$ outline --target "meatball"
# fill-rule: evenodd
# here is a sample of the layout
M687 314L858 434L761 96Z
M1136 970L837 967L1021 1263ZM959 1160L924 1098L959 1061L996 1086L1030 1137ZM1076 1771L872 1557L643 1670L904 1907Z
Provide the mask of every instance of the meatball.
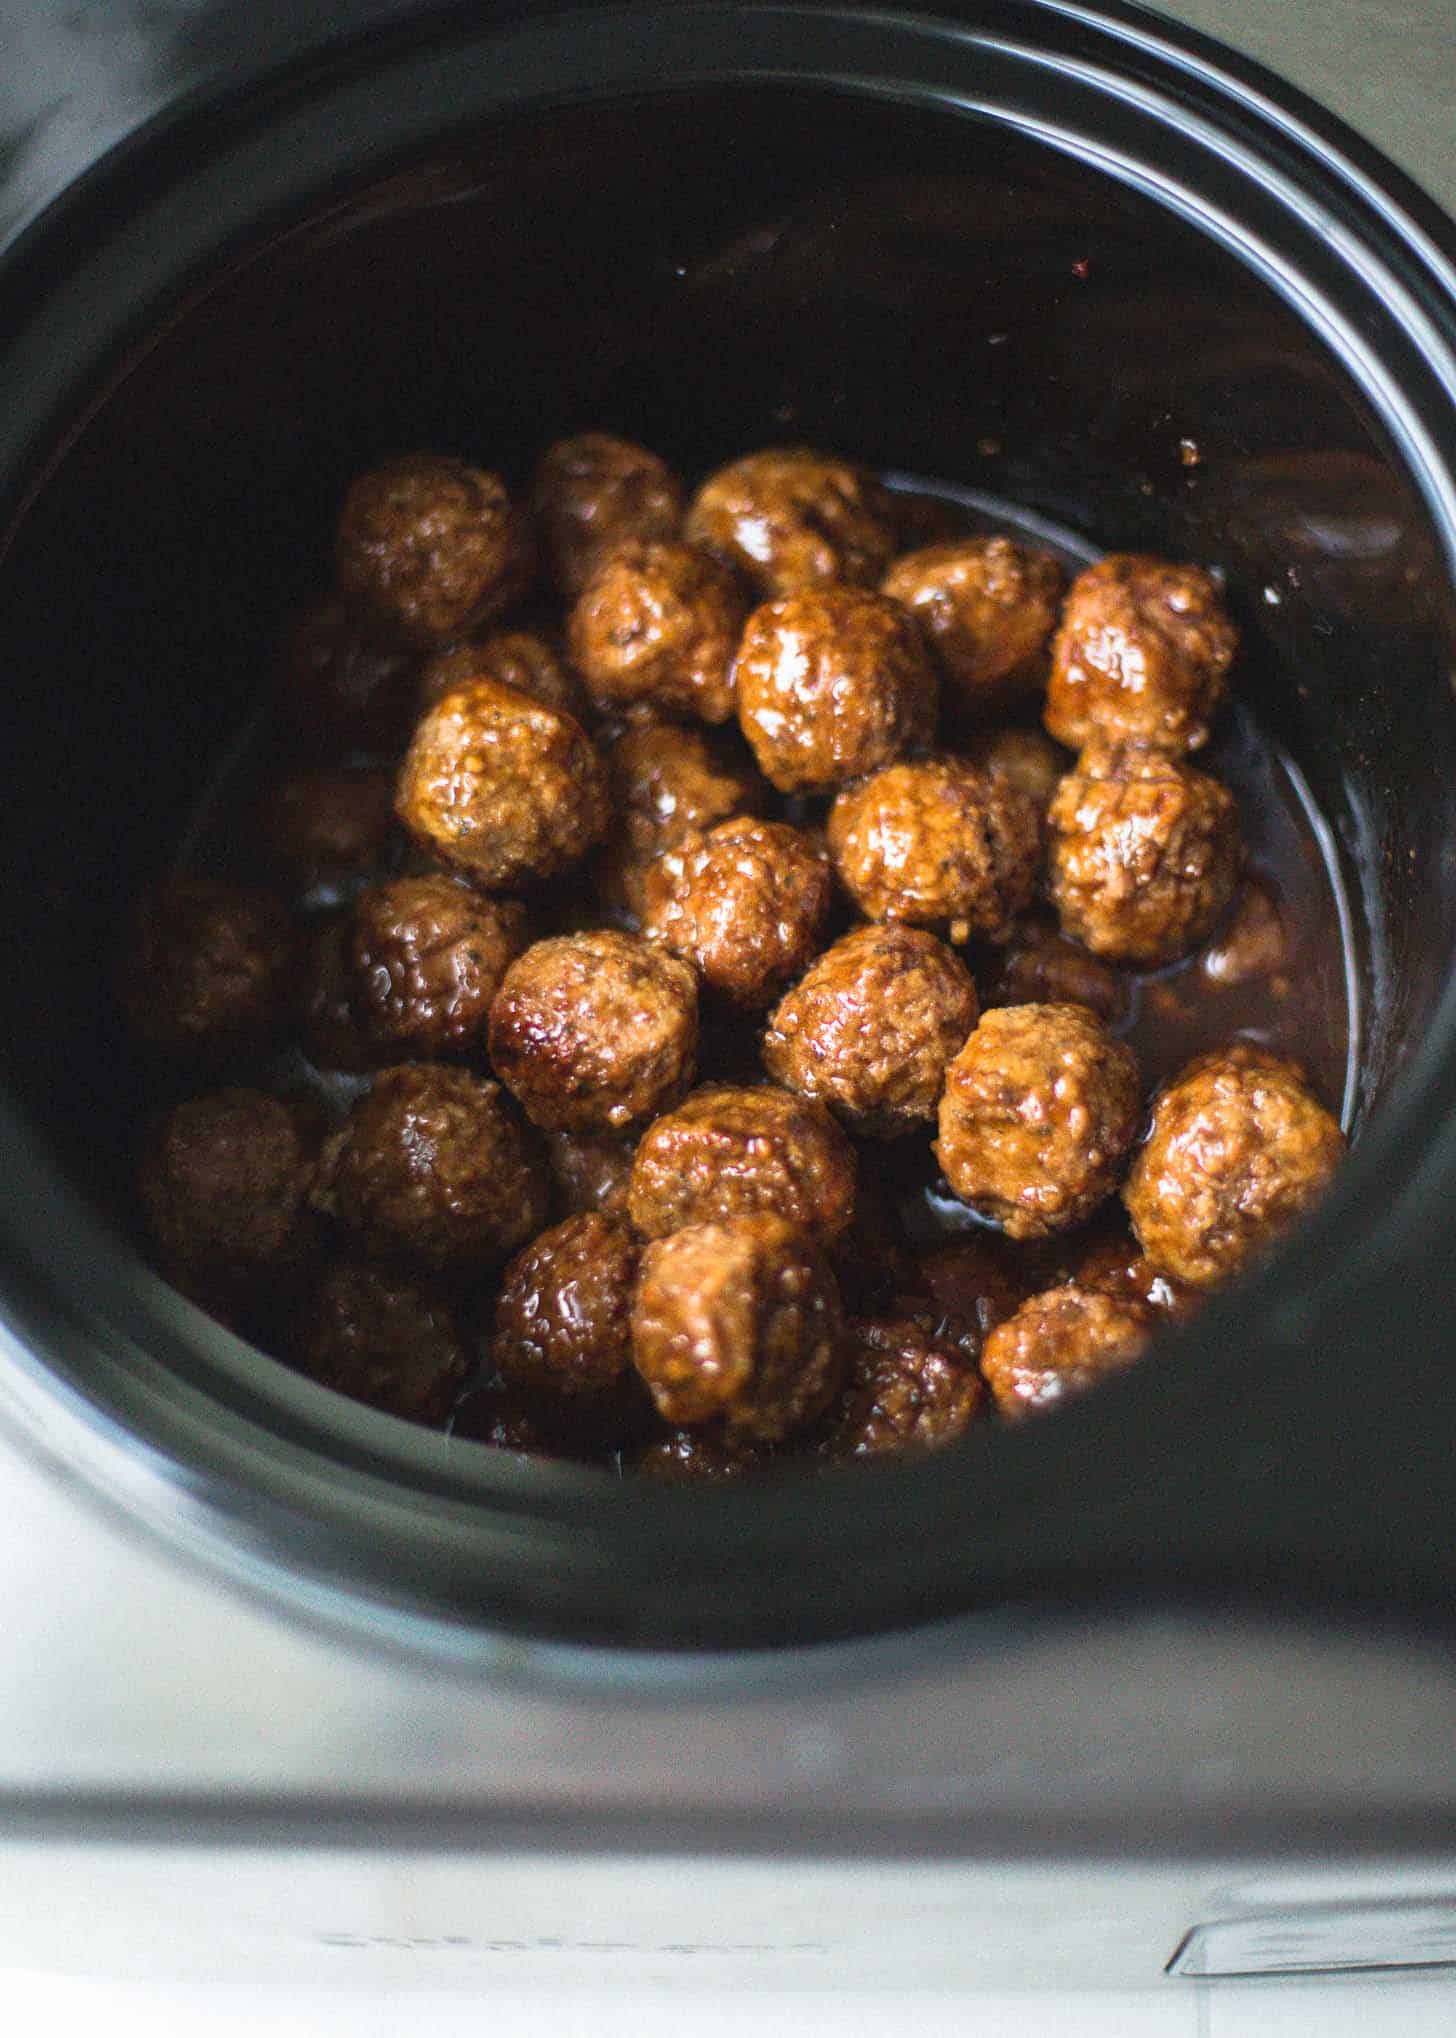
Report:
M1209 1288L1236 1274L1317 1200L1329 1183L1343 1155L1345 1142L1336 1120L1318 1103L1296 1066L1245 1042L1195 1059L1164 1088L1154 1103L1150 1130L1124 1188L1124 1201L1143 1252L1159 1267L1194 1288Z
M744 574L757 587L769 596L838 583L869 588L877 584L897 549L896 512L893 497L865 468L806 448L767 449L739 459L710 476L697 491L688 509L684 535Z
M1049 814L1049 886L1064 932L1091 952L1112 960L1159 966L1187 954L1207 935L1232 898L1240 874L1241 848L1236 802L1226 786L1178 759L1134 743L1089 746L1059 787Z
M791 1222L762 1211L689 1226L645 1247L631 1318L633 1359L664 1420L687 1426L721 1419L728 1433L774 1442L802 1428L826 1407L839 1385L843 1363L843 1312L833 1275L820 1253Z
M570 652L597 707L604 712L638 709L722 723L734 714L733 658L748 606L733 575L713 557L687 544L664 541L631 541L616 547L600 560L578 597L568 623Z
M986 1394L974 1364L951 1345L934 1340L921 1325L907 1318L857 1319L848 1325L846 1382L827 1424L822 1446L830 1457L849 1458L925 1451L941 1447L962 1437L981 1413Z
M556 1208L563 1218L597 1211L612 1213L626 1211L628 1186L636 1148L629 1140L590 1136L572 1132L553 1132L546 1136L547 1159L554 1188Z
M1210 724L1226 691L1226 676L1237 648L1238 634L1212 577L1200 568L1136 554L1112 554L1078 575L1069 591L1053 646L1044 724L1054 737L1076 750L1096 738L1139 740L1174 753L1196 750L1207 741Z
M365 1253L443 1272L468 1274L496 1263L545 1224L547 1199L546 1174L537 1153L504 1103L499 1086L456 1068L423 1063L384 1070L327 1145L316 1202L351 1234Z
M772 1013L763 1042L764 1067L777 1083L826 1104L852 1131L876 1137L896 1138L934 1119L947 1068L975 1026L979 1009L974 983L958 956L921 928L874 924L854 930L821 955Z
M382 770L336 769L293 775L273 788L257 817L260 842L267 860L305 891L321 881L348 879L379 867L390 845L394 833L393 774Z
M1057 787L1071 762L1063 752L1038 730L1012 726L980 732L958 753L985 770L1002 775L1032 801L1039 815L1044 817Z
M289 1290L307 1268L318 1238L308 1203L316 1159L314 1144L295 1110L268 1095L245 1089L230 1089L182 1102L167 1113L146 1142L139 1172L139 1197L166 1276L200 1303L228 1311Z
M782 1217L826 1245L845 1231L854 1213L856 1168L853 1146L822 1106L771 1086L705 1085L649 1128L638 1145L629 1186L628 1209L635 1228L646 1238L661 1238L685 1226L767 1212Z
M975 936L1003 943L1034 892L1040 859L1040 829L1034 804L1006 778L952 756L891 765L839 794L828 817L828 842L842 883L868 918L946 930L957 945Z
M532 630L499 630L480 639L457 644L436 653L423 665L418 682L418 708L422 714L460 685L484 678L581 720L589 706L584 688L546 637Z
M490 1014L489 1048L492 1065L534 1123L549 1130L597 1133L619 1132L650 1119L681 1097L693 1079L698 1033L696 976L683 962L626 933L606 929L538 941L506 973Z
M692 833L657 859L642 877L642 933L697 967L706 986L740 1009L753 1010L769 1004L788 981L802 969L820 946L833 900L833 879L827 856L806 834L787 824L742 816L724 822L704 834Z
M573 1217L540 1234L519 1253L506 1270L497 1306L491 1356L502 1377L516 1386L569 1399L588 1399L619 1392L632 1375L630 1348L631 1308L639 1251L631 1229L622 1217L590 1213Z
M983 1215L998 1220L1010 1238L1029 1239L1068 1229L1086 1218L1113 1191L1139 1125L1140 1078L1133 1051L1113 1038L1101 1020L1082 1006L1054 1004L1005 1007L988 1011L948 1071L940 1107L937 1158L954 1192Z
M1030 1297L1013 1316L993 1330L986 1340L981 1359L981 1371L1001 1414L1014 1420L1043 1411L1134 1362L1146 1348L1156 1322L1152 1311L1140 1302L1068 1283Z
M630 441L600 432L590 432L552 444L541 458L532 484L531 499L552 581L565 600L575 599L604 555L623 542L674 539L682 524L685 496L679 480L656 454Z
M962 1237L945 1242L924 1256L918 1267L918 1283L932 1298L940 1314L939 1335L975 1356L990 1331L1013 1314L1025 1298L1026 1284L1008 1263L1009 1255L993 1238Z
M1117 1026L1127 1015L1130 999L1128 982L1114 967L1062 936L1053 928L1035 921L1023 923L1009 946L1003 952L999 974L986 1001L989 1006L1035 1004L1078 1004L1093 1010L1111 1026Z
M917 627L905 609L888 598L856 588L831 587L785 596L756 608L744 628L734 668L739 723L762 771L774 786L787 793L823 791L886 764L906 751L925 747L934 737L938 685Z
M764 784L746 757L737 760L725 742L670 723L647 723L626 730L606 752L612 799L619 832L603 858L599 884L606 906L640 918L646 868L693 831L705 832L720 821L760 809Z
M420 720L400 772L395 809L408 832L426 850L485 891L508 889L525 881L558 876L578 861L605 832L609 809L605 770L599 755L576 719L490 679L472 681L444 695Z
M1065 578L1054 556L1001 535L965 537L929 546L898 558L882 581L882 591L909 607L929 639L946 680L945 703L977 716L995 712L1042 682L1047 646L1056 623Z
M347 492L339 520L336 553L340 586L346 597L404 643L427 649L450 642L509 608L528 591L535 566L529 529L498 475L450 458L417 454L389 461L358 476Z
M725 1484L756 1472L773 1463L772 1449L742 1436L731 1437L719 1427L674 1430L646 1445L635 1458L632 1469L662 1485L689 1486Z
M1072 1274L1077 1285L1141 1303L1178 1321L1194 1315L1201 1299L1197 1292L1156 1267L1132 1241L1113 1237L1090 1248Z
M345 1260L331 1269L292 1329L288 1349L292 1363L320 1384L403 1419L433 1425L443 1424L468 1371L466 1352L446 1299L391 1270Z
M372 1060L391 1061L406 1055L428 1060L469 1052L484 1035L492 1002L507 968L525 944L525 913L518 903L481 897L442 875L400 879L369 888L360 895L349 918L343 953L350 1023Z
M279 714L296 746L318 757L339 757L356 751L390 755L404 745L415 711L417 654L369 636L339 597L329 594L305 607L287 630L279 657L275 686Z
M294 929L282 904L267 893L202 878L178 878L155 887L140 900L128 927L119 961L117 993L134 1038L147 1047L174 1058L211 1064L256 1053L269 1046L288 1023L296 1000Z

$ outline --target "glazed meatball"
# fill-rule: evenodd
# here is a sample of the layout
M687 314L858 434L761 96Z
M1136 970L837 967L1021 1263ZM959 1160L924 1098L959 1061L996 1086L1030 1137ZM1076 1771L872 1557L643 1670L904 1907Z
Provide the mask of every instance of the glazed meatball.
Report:
M728 1483L759 1471L773 1462L772 1449L742 1436L731 1437L723 1428L676 1429L646 1445L635 1458L632 1469L657 1483L670 1486L696 1486Z
M827 856L805 833L786 824L741 816L722 823L705 834L692 833L657 859L642 877L642 933L695 966L708 988L742 1010L766 1006L819 949L833 900L833 879Z
M1097 1015L1077 1005L1029 1005L989 1010L950 1067L940 1105L937 1159L954 1192L980 1213L999 1222L1009 1237L1024 1240L1068 1229L1086 1218L1113 1191L1138 1127L1140 1107L1139 1073L1133 1051L1113 1038Z
M529 529L499 476L452 458L418 454L389 461L357 477L346 494L338 526L336 554L340 586L346 597L404 643L426 649L451 642L511 607L529 590L534 564Z
M689 1426L721 1419L728 1433L773 1442L801 1429L825 1408L839 1385L843 1363L843 1312L833 1276L824 1258L796 1226L763 1211L690 1226L646 1246L632 1310L632 1357L665 1421Z
M1201 1299L1197 1292L1160 1269L1129 1239L1109 1238L1090 1248L1076 1267L1072 1277L1078 1286L1144 1304L1174 1320L1183 1320L1195 1313Z
M118 969L117 996L134 1037L145 1046L173 1058L211 1064L257 1053L271 1044L286 1025L296 1002L294 929L281 903L267 893L202 878L179 878L153 888L138 903L125 936Z
M508 969L491 1010L489 1040L491 1064L535 1124L549 1130L616 1134L649 1120L681 1097L693 1079L698 1036L696 976L683 962L626 933L604 929L539 941Z
M1113 967L1048 926L1034 921L1023 923L1002 956L1000 970L986 1000L988 1006L1034 1004L1074 1004L1086 1006L1114 1027L1126 1017L1130 999L1128 981Z
M369 636L342 600L331 594L312 602L296 617L285 636L279 658L275 689L279 714L296 746L318 757L340 757L356 751L390 755L404 745L414 715L418 660L415 653Z
M506 1105L498 1086L456 1068L421 1063L383 1071L327 1145L316 1202L338 1220L365 1253L442 1272L468 1274L496 1263L545 1224L547 1197L546 1175L540 1158Z
M1082 572L1071 585L1054 642L1045 716L1047 731L1071 748L1080 749L1095 738L1139 740L1177 754L1202 747L1225 692L1227 674L1237 647L1237 632L1211 576L1200 568L1136 554L1112 554Z
M1043 1411L1136 1361L1146 1347L1156 1322L1152 1311L1137 1301L1067 1283L1029 1298L1014 1315L991 1332L982 1351L981 1371L1002 1416L1015 1420Z
M467 1356L451 1310L444 1298L391 1270L346 1260L332 1268L292 1329L288 1353L295 1366L320 1384L403 1419L431 1425L443 1423L467 1374Z
M304 891L323 880L345 880L376 869L385 857L394 836L393 774L382 770L338 769L295 774L271 790L258 815L259 844L270 862Z
M630 441L600 432L590 432L554 443L542 457L534 477L531 500L553 584L568 602L578 595L602 557L623 542L674 539L682 524L685 496L679 480L656 454Z
M974 764L1001 775L1031 800L1039 815L1044 817L1058 785L1071 764L1065 753L1037 730L1011 726L977 733L958 753Z
M705 1085L649 1128L638 1145L629 1186L628 1207L632 1222L643 1238L661 1238L686 1226L768 1212L789 1221L827 1245L849 1226L855 1205L856 1165L851 1143L822 1106L771 1086Z
M834 587L785 596L756 608L745 625L734 668L739 723L763 773L780 792L820 792L883 766L906 751L926 747L934 733L939 688L919 631L906 610L886 597L853 588Z
M609 809L605 770L598 753L576 719L491 680L476 680L447 693L421 718L401 769L396 795L397 816L423 848L485 891L505 890L529 880L556 877L578 862L605 832Z
M1055 557L1005 536L958 538L906 554L893 564L881 584L883 592L910 607L937 655L946 681L945 702L976 717L995 712L1042 682L1046 651L1057 617L1065 577Z
M344 954L349 1021L373 1061L444 1058L468 1052L483 1038L492 1003L507 968L525 944L525 913L519 903L481 897L443 875L400 879L366 889L357 900L349 918Z
M1034 892L1040 859L1040 829L1034 804L1007 779L953 756L890 765L837 796L828 820L828 841L841 881L868 918L947 930L951 941L960 945L975 936L1003 943Z
M1149 1134L1126 1183L1124 1201L1142 1249L1155 1264L1196 1289L1210 1288L1236 1274L1317 1200L1328 1185L1344 1153L1344 1138L1336 1121L1317 1101L1296 1066L1252 1045L1241 1043L1196 1059L1162 1090L1155 1102Z
M590 1213L573 1217L538 1235L507 1267L497 1305L491 1356L502 1377L519 1387L569 1399L591 1398L619 1392L631 1375L630 1320L639 1250L629 1225L621 1217Z
M962 1437L981 1413L986 1394L974 1364L951 1345L934 1340L920 1324L906 1318L858 1319L850 1323L846 1342L848 1356L844 1387L828 1421L822 1447L831 1458L848 1458L919 1452L939 1448Z
M638 709L720 723L732 717L735 702L732 664L748 605L733 575L710 555L678 541L631 542L618 546L601 559L580 593L568 623L570 653L598 709L605 713Z
M974 983L958 956L926 931L894 924L856 928L821 956L773 1011L763 1042L764 1066L776 1083L826 1104L852 1131L865 1135L894 1139L934 1119L947 1068L976 1024L979 1009Z
M227 1310L252 1302L261 1287L276 1295L293 1287L309 1263L318 1238L308 1203L316 1159L315 1147L296 1111L268 1095L245 1089L230 1089L182 1102L166 1114L146 1143L139 1172L139 1197L166 1276L199 1303Z
M647 866L693 831L705 832L720 821L759 810L764 784L745 755L740 761L723 739L709 739L703 732L667 723L647 723L628 729L609 746L606 759L618 832L605 854L598 879L606 906L639 919L643 908L643 883Z
M1236 803L1226 786L1174 757L1134 744L1091 745L1059 787L1049 814L1049 887L1064 933L1087 949L1110 960L1159 966L1185 955L1207 935L1232 898L1240 871L1241 846Z
M685 525L686 538L723 559L769 596L838 583L869 588L877 585L897 547L894 499L872 475L857 465L803 448L767 449L741 458L711 475L692 498Z
M485 678L582 721L589 706L584 688L546 637L532 630L498 630L481 639L453 645L431 656L421 668L418 686L418 710L424 713L460 685Z

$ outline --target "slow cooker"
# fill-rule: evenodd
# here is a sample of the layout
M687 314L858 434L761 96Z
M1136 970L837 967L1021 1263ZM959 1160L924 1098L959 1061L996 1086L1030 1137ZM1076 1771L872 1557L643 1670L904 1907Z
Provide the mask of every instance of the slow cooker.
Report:
M87 1550L61 1588L17 1585L1 1943L12 1958L127 1966L147 1873L187 1889L169 1958L256 1958L311 1977L354 1959L482 1984L512 1962L594 1987L606 1972L708 1974L715 1985L989 1987L1028 1977L1138 1989L1177 1976L1439 1964L1456 1944L1450 1733L1455 1412L1447 1203L1456 1185L1456 267L1456 231L1405 176L1271 75L1140 8L1007 0L910 11L726 4L331 9L326 38L263 22L246 67L208 65L218 9L169 14L142 43L152 117L37 193L17 152L0 288L0 504L9 947L0 1221L1 1405L21 1521ZM1009 502L1094 541L1216 563L1246 634L1242 687L1302 768L1345 885L1358 1048L1346 1101L1353 1157L1315 1219L1145 1366L1046 1424L859 1476L682 1494L508 1457L349 1405L254 1353L161 1284L135 1252L105 962L120 906L162 858L185 795L247 724L273 618L318 577L318 536L350 471L403 443L482 446L509 472L549 437L600 420L664 448L688 469L791 435ZM270 1849L279 1892L220 1922L241 1838ZM80 1932L77 1863L114 1885L113 1927Z

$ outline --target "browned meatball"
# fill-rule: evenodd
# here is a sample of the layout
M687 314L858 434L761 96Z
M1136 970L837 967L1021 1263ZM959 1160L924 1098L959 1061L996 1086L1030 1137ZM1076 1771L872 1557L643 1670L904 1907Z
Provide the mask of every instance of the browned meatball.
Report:
M937 1158L954 1192L984 1215L996 1219L1011 1238L1028 1239L1067 1229L1083 1220L1113 1191L1137 1130L1140 1106L1138 1066L1131 1049L1114 1039L1097 1015L1077 1005L1029 1005L989 1010L950 1067L940 1107Z
M692 1486L724 1484L758 1472L775 1462L771 1448L743 1436L731 1437L724 1429L714 1427L674 1430L646 1445L635 1458L632 1469L659 1484L670 1486Z
M1157 1267L1130 1239L1109 1238L1089 1249L1077 1266L1072 1277L1079 1286L1142 1303L1180 1322L1195 1314L1202 1298L1197 1292Z
M337 534L337 565L342 592L404 642L426 649L451 642L510 607L528 591L535 565L529 529L498 475L448 457L413 455L389 461L356 477L345 496Z
M1041 1412L1133 1363L1144 1351L1156 1322L1152 1311L1139 1302L1067 1283L1029 1298L1014 1315L991 1332L982 1351L981 1370L1001 1414L1014 1420Z
M525 944L525 912L517 902L483 898L443 875L400 879L368 888L359 896L349 917L343 953L349 1022L373 1061L444 1058L468 1051L484 1036L492 1003L506 970Z
M1037 730L1013 726L981 732L967 742L960 753L968 761L1005 778L1032 801L1039 815L1043 817L1070 762L1065 753Z
M843 1362L843 1312L833 1275L819 1252L793 1224L765 1212L692 1225L646 1246L632 1312L632 1357L662 1416L671 1423L691 1425L722 1419L729 1433L774 1442L803 1427L825 1408L839 1385Z
M770 1003L784 985L804 967L821 943L833 898L833 879L827 856L805 833L786 824L740 816L722 823L705 834L692 833L657 859L642 877L642 933L697 967L707 987L741 1009L752 1010Z
M850 1142L822 1106L770 1086L705 1085L649 1128L638 1145L629 1188L628 1206L633 1224L645 1238L661 1238L685 1226L761 1212L779 1215L827 1245L849 1226L855 1203L855 1155Z
M1047 1003L1084 1005L1115 1027L1127 1014L1130 996L1128 983L1118 970L1039 921L1024 922L1002 956L1000 970L986 1001L989 1006Z
M1095 738L1140 740L1175 753L1201 748L1226 690L1226 675L1237 647L1237 632L1211 576L1200 568L1136 554L1112 554L1086 570L1071 584L1054 643L1044 723L1054 737L1077 750Z
M693 1079L698 1035L696 977L687 965L629 934L605 929L538 941L507 970L491 1012L489 1039L491 1064L535 1124L547 1129L596 1133L618 1132L647 1121L681 1097Z
M532 484L531 499L552 579L559 593L569 601L579 593L602 556L620 543L675 538L682 522L685 495L678 479L656 454L630 441L603 432L590 432L552 444L541 458Z
M383 1071L328 1143L316 1201L351 1233L365 1252L444 1272L468 1273L497 1262L545 1224L547 1200L545 1170L536 1151L505 1104L499 1087L456 1068L421 1063Z
M117 991L122 1009L136 1040L171 1057L213 1064L260 1051L272 1042L288 1022L297 999L295 933L282 904L267 893L200 878L178 878L155 887L140 900L127 929L119 961Z
M1049 884L1064 933L1094 953L1112 960L1152 965L1173 961L1198 945L1227 906L1238 882L1241 848L1236 802L1227 787L1178 759L1136 744L1090 746L1060 785L1049 813Z
M710 555L682 542L634 541L619 545L601 559L581 591L568 623L570 652L598 709L607 712L641 708L665 715L686 715L715 724L729 720L735 709L732 662L748 605L733 575Z
M394 836L393 773L381 770L335 769L292 775L273 788L263 803L257 820L263 853L291 880L304 890L324 879L339 880L377 869Z
M306 1268L318 1240L308 1202L316 1159L315 1144L294 1109L270 1096L246 1089L230 1089L182 1102L167 1113L146 1142L139 1173L140 1201L168 1278L199 1302L227 1310L287 1291Z
M380 1410L416 1422L439 1426L445 1420L468 1371L466 1353L451 1310L445 1299L394 1271L345 1260L330 1270L293 1328L288 1347L292 1362L317 1382Z
M847 1337L848 1362L844 1386L827 1424L823 1446L830 1457L846 1458L920 1452L945 1446L963 1436L981 1413L986 1394L974 1364L951 1345L934 1340L921 1325L907 1318L853 1319Z
M1056 622L1065 577L1054 556L1001 535L958 538L909 553L895 561L881 583L883 592L910 607L935 650L947 682L945 702L975 716L995 712L1042 682L1047 646Z
M573 1132L553 1132L546 1136L547 1159L555 1191L555 1205L563 1217L598 1211L613 1213L626 1211L629 1181L635 1153L635 1144L625 1139L595 1137Z
M278 663L276 695L280 716L297 746L317 756L334 757L357 751L390 754L402 747L414 718L417 654L369 636L341 599L330 593L302 609L286 633Z
M598 882L607 906L640 918L646 869L657 857L694 831L704 831L735 815L756 812L762 804L763 782L746 757L738 759L723 739L709 739L703 732L669 723L647 723L628 729L608 748L607 761L617 832L604 857Z
M434 654L421 668L418 686L418 709L422 714L459 685L485 678L581 720L590 706L580 681L542 634L522 629L495 631L480 639L457 644Z
M975 936L1002 942L1009 937L1015 917L1029 903L1036 883L1040 854L1040 824L1032 802L1005 778L952 756L891 765L838 795L828 819L828 842L842 882L868 918L948 930L951 941L961 944Z
M1320 1198L1343 1157L1345 1142L1336 1120L1318 1103L1296 1066L1252 1045L1241 1043L1195 1059L1164 1088L1155 1102L1149 1134L1127 1181L1123 1197L1141 1246L1154 1263L1195 1288L1209 1288L1235 1275Z
M739 459L710 476L698 489L688 509L685 532L689 540L720 557L769 595L839 583L868 587L876 586L897 547L894 499L868 471L849 462L802 448L767 449Z
M556 877L574 865L602 836L609 812L605 770L598 753L576 719L491 680L476 680L447 693L421 718L400 772L395 808L405 827L425 849L486 891L508 889L526 880Z
M621 1217L590 1213L573 1217L541 1233L518 1254L506 1271L497 1305L491 1355L501 1375L518 1386L571 1400L618 1393L631 1376L630 1319L639 1250L629 1225Z
M925 747L934 735L938 687L921 635L905 608L885 597L854 588L830 587L786 596L756 608L745 625L734 668L739 723L762 771L780 792L823 791L880 767L906 751Z
M894 1139L934 1119L947 1068L976 1024L979 1009L974 983L959 958L933 936L920 929L890 925L858 927L821 955L773 1012L762 1044L764 1067L777 1083L826 1104L853 1132Z

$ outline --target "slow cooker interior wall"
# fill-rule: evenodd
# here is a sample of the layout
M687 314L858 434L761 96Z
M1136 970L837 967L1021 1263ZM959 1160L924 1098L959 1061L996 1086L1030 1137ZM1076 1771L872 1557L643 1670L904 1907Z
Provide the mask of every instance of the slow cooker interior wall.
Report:
M693 471L751 443L802 439L988 490L1073 524L1107 546L1146 545L1224 567L1247 641L1243 683L1303 762L1354 872L1365 1008L1364 1109L1384 1095L1443 982L1456 914L1456 881L1442 852L1454 818L1449 601L1423 510L1350 382L1270 289L1154 204L1004 131L866 101L761 90L567 107L443 143L430 159L325 201L195 294L77 438L0 567L7 620L6 753L16 761L6 815L13 957L0 991L21 1089L98 1196L126 1195L107 969L122 901L169 853L183 805L256 699L281 611L327 576L330 517L347 474L379 452L423 444L472 453L520 478L534 450L558 432L601 422L644 438Z

